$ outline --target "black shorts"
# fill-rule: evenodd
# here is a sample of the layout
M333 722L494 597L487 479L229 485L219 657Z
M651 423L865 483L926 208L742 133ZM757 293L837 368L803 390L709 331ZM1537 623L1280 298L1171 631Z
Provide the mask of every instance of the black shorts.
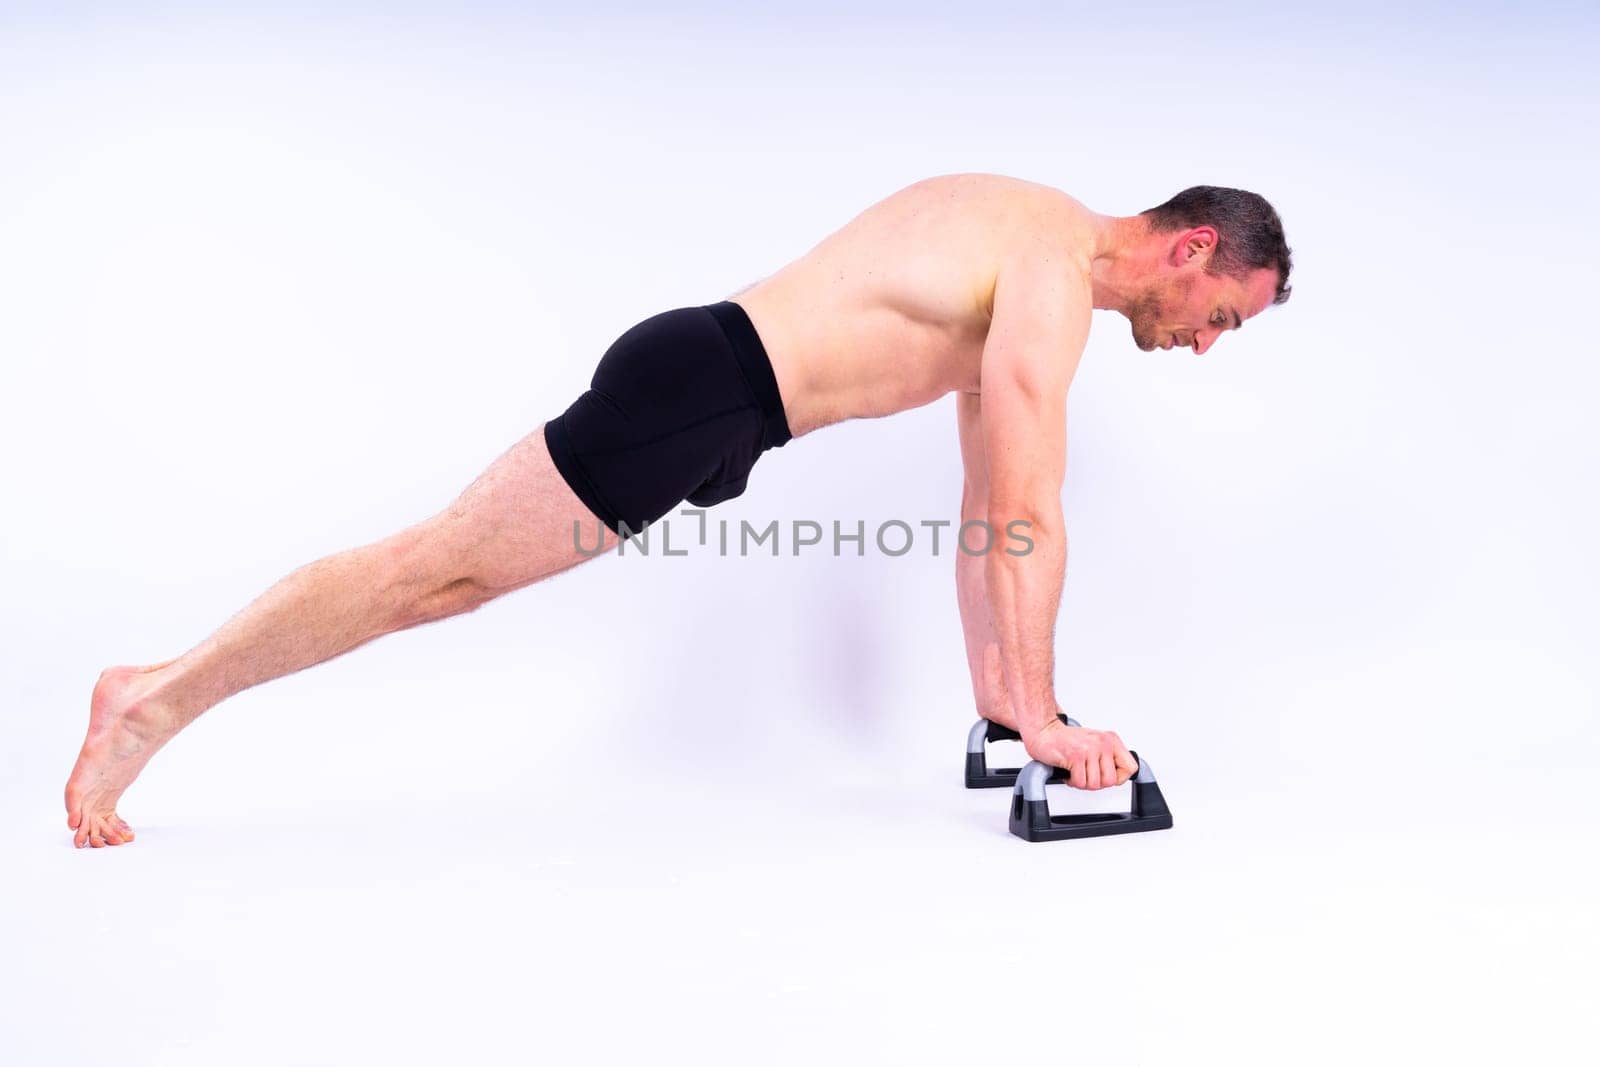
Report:
M708 506L742 494L751 468L765 449L784 446L791 436L774 373L758 334L743 308L733 301L679 308L651 316L623 333L602 356L589 388L559 416L545 423L545 438L556 468L583 503L613 532L640 531L685 499L698 506Z

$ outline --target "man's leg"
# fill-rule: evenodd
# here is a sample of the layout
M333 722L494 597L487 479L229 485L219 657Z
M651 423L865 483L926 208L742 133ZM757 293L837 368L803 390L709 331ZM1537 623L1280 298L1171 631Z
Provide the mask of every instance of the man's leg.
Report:
M103 672L94 690L87 736L66 788L67 819L79 847L132 841L133 831L115 812L116 801L158 749L207 709L239 691L337 656L382 635L470 611L498 596L574 566L596 549L614 547L617 536L602 526L572 492L550 460L542 426L503 454L442 513L381 541L313 562L284 578L193 649L178 658L147 667L113 667ZM582 552L574 542L574 521L580 523Z

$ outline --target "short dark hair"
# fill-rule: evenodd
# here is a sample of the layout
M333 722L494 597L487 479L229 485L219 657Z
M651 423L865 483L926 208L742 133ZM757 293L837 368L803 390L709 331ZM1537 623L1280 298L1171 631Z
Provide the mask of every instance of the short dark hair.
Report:
M1287 282L1291 267L1291 249L1286 244L1282 222L1273 207L1260 195L1239 189L1199 184L1184 190L1162 204L1139 213L1149 221L1152 232L1162 233L1209 225L1218 231L1218 242L1206 268L1208 273L1242 278L1252 270L1275 268L1279 277L1273 304L1285 304L1292 290Z

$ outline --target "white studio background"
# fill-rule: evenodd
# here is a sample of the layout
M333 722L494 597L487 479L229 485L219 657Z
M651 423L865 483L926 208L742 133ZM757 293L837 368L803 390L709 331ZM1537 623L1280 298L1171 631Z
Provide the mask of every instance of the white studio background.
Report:
M803 1063L1113 1055L1132 1063L1521 1062L1587 1047L1596 933L1596 437L1596 12L1592 4L808 5L777 8L691 1L678 5L0 5L0 462L5 610L0 617L0 1061L9 1065L616 1061ZM957 772L971 708L948 553L603 559L457 620L402 634L225 702L160 754L121 805L141 836L129 848L73 851L60 802L99 668L175 656L292 568L433 514L504 448L570 402L616 335L657 310L717 300L796 257L867 205L921 176L969 169L1057 184L1104 213L1131 214L1202 181L1259 190L1281 211L1295 255L1294 296L1203 357L1135 350L1124 318L1102 311L1071 398L1067 508L1071 553L1057 643L1062 704L1148 755L1176 815L1173 832L1030 847L1004 832L1005 793L961 790ZM829 428L762 458L747 494L709 517L878 523L955 518L961 483L949 398L910 414Z

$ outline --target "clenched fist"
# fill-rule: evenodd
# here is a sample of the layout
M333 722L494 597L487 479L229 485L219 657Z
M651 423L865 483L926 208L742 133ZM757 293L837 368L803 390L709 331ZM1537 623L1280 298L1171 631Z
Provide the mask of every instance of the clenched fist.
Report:
M1068 784L1079 789L1094 790L1122 785L1138 771L1137 762L1115 732L1068 726L1058 718L1052 718L1048 723L1023 738L1027 753L1032 759L1069 771Z

